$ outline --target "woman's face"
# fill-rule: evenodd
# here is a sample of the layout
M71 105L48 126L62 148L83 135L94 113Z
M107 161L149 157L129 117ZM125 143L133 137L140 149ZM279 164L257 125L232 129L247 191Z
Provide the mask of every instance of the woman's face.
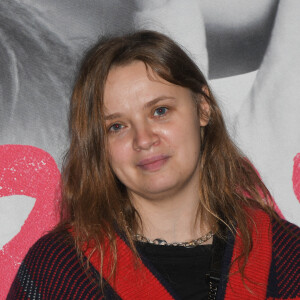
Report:
M200 127L205 126L207 122L199 118L195 101L192 96L190 90L170 83L157 76L151 69L147 72L143 62L134 62L128 65L115 67L109 73L104 92L104 101L106 125L108 133L108 147L110 154L110 164L116 176L127 188L129 195L142 197L146 199L157 199L170 196L187 188L197 188L199 179L200 133ZM202 108L207 109L207 103L203 101Z

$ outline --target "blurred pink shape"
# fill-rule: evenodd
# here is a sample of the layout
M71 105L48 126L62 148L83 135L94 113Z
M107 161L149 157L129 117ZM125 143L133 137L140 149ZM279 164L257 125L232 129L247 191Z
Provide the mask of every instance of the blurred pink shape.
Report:
M292 179L294 192L299 202L300 202L300 153L299 153L294 157L294 161L293 172Z
M15 195L25 195L36 199L35 204L21 228L20 232L16 235L6 244L0 252L0 299L5 299L11 284L22 261L32 244L46 232L51 229L57 224L58 216L56 209L58 200L60 196L59 189L60 173L54 160L48 153L38 148L32 146L14 145L2 145L0 148L0 175L0 197Z

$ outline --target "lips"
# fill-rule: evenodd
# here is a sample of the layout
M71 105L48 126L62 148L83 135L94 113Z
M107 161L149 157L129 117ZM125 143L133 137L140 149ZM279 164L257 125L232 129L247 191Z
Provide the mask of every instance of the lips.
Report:
M156 171L160 169L167 161L169 158L169 156L165 155L159 155L144 159L138 162L137 166L143 170L150 171Z

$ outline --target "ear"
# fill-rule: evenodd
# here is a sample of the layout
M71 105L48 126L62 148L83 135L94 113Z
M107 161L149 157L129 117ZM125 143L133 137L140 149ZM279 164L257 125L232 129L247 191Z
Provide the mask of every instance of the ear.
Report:
M200 125L201 126L203 127L207 125L210 119L211 109L209 104L206 99L202 94L198 94L198 100L199 98L198 106ZM204 94L208 97L210 96L210 94L207 86L204 86L202 90L203 90Z

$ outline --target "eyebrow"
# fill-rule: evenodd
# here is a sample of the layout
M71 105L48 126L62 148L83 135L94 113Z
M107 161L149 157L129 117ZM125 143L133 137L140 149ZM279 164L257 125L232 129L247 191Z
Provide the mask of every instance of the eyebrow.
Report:
M163 100L169 99L171 100L175 100L175 97L170 96L166 96L162 95L148 102L144 105L144 109L151 107L157 103ZM111 120L116 119L121 117L123 115L120 113L115 113L105 116L104 117L105 120Z
M171 96L166 96L162 95L164 96L160 96L150 101L145 104L144 108L148 108L154 105L160 101L168 99L175 100L175 98Z

